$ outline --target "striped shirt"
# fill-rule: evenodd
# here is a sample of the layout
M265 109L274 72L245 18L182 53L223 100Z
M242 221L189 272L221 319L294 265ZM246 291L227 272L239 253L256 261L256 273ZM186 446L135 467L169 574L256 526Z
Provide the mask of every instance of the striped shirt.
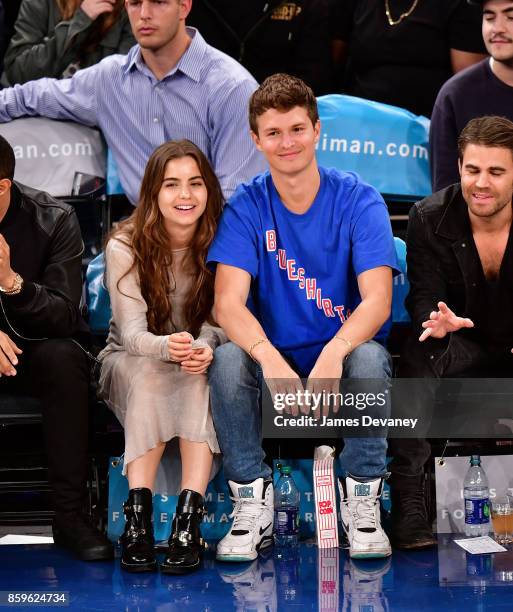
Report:
M264 159L254 146L249 134L248 101L257 84L249 72L233 59L207 44L198 31L192 28L186 28L193 41L173 69L159 81L144 63L139 45L135 45L127 55L112 55L93 66L77 72L72 78L61 80L44 78L0 91L0 123L24 116L37 115L60 120L69 120L101 129L116 162L122 186L130 201L135 204L138 200L141 181L148 158L156 147L168 140L186 138L195 143L208 157L220 181L224 196L228 199L237 186L265 169Z

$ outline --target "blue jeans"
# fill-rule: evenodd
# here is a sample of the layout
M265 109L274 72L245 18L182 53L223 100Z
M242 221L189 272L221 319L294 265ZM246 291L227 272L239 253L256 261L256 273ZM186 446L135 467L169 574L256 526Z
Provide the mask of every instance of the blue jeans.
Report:
M224 473L227 478L237 482L252 481L259 477L270 478L273 470L264 462L265 453L262 448L261 399L262 373L260 366L235 344L227 343L216 349L213 362L209 369L209 378L213 419L220 447L223 454ZM343 472L359 479L373 480L386 474L386 457L387 443L386 438L346 438L344 447L339 458ZM357 347L349 356L344 365L343 378L390 379L392 366L390 356L384 347L375 341L370 341ZM388 402L376 416L389 416L390 407Z

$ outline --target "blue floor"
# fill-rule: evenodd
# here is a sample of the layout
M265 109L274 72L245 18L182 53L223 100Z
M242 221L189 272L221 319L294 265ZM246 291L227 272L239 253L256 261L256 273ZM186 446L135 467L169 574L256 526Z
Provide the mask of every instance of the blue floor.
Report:
M214 562L213 553L208 553L201 570L185 577L174 577L157 574L134 575L121 572L118 562L86 563L74 560L70 555L52 545L0 546L0 591L56 590L69 592L71 610L182 611L206 612L251 611L261 612L310 610L360 612L446 610L484 611L513 610L513 550L493 555L469 556L448 537L442 536L437 549L407 553L395 551L390 560L352 562L344 550L319 551L316 546L302 543L297 554L279 557L276 551L249 564L223 564Z

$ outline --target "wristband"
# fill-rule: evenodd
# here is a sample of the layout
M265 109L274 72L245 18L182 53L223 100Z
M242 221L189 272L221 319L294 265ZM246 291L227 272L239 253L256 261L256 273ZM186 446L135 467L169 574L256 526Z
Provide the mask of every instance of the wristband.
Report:
M349 350L348 355L352 352L353 347L351 342L347 339L341 336L337 335L334 336L334 337L339 340L345 343L347 346Z
M258 363L256 359L254 357L252 353L253 350L259 345L263 343L269 342L269 340L265 338L266 339L260 339L254 342L250 347L248 351L249 356L257 363Z

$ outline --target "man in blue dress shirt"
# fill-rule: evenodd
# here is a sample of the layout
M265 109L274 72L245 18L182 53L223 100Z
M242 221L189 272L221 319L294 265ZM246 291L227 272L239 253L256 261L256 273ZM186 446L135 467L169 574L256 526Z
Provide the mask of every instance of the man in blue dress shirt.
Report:
M122 186L130 201L136 205L146 160L157 146L168 140L186 138L198 145L208 157L220 181L225 197L229 197L238 184L251 178L265 168L263 158L252 145L247 124L247 108L249 97L257 86L256 81L240 64L207 44L198 31L184 25L193 0L126 0L126 7L137 44L126 56L112 55L96 65L78 72L70 80L41 79L0 91L0 121L4 122L23 116L37 115L55 119L70 120L101 129L116 161Z

